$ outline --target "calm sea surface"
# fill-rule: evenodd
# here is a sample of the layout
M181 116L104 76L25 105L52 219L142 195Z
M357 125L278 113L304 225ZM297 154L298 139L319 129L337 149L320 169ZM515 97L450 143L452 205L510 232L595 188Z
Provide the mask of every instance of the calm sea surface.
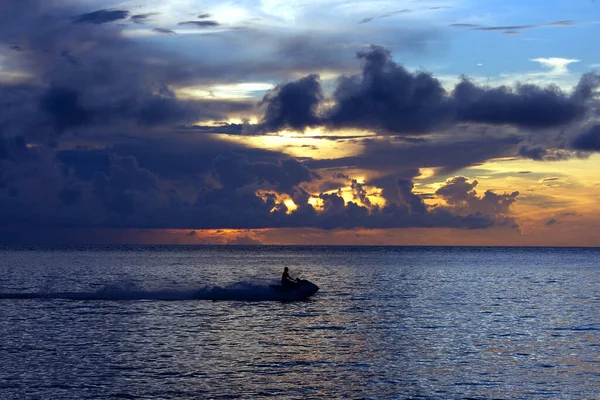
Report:
M600 398L600 249L325 247L248 247L106 246L102 247L0 248L0 399L121 399L320 398L424 399L493 398L516 399L548 398L581 399ZM279 277L284 266L319 285L321 290L307 302L257 301ZM196 300L216 292L231 300L220 301Z

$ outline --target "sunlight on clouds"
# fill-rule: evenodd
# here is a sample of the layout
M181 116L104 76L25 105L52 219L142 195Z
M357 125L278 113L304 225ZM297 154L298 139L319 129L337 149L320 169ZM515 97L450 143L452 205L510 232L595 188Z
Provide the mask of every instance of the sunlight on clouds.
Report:
M297 133L289 132L282 132L277 135L263 135L251 136L223 135L219 136L220 139L235 142L251 148L265 149L270 150L279 151L294 157L309 157L315 159L323 159L347 157L359 154L363 150L363 145L344 140L331 140L306 136Z
M230 2L222 2L217 6L210 9L211 17L223 24L229 24L231 25L240 23L252 16L249 10L244 8L239 5L235 5Z
M550 58L539 58L531 59L531 61L537 62L547 68L551 70L546 73L552 75L566 75L570 73L568 69L568 65L574 63L580 62L580 60L574 59L570 59L555 57Z
M323 210L324 206L323 200L320 198L311 196L308 201L309 204L313 206L316 210Z
M323 194L337 194L343 198L346 204L351 201L365 207L370 208L376 206L383 207L386 203L385 199L381 196L383 191L382 189L374 186L364 185L363 186L367 193L367 198L370 203L370 205L363 203L356 195L351 186L346 186L336 190L327 191ZM366 178L362 177L352 178L360 184L364 184Z
M12 70L9 70L3 65L6 61L7 57L1 54L0 55L0 82L11 83L16 83L24 81L32 78L33 76L25 72Z
M181 98L210 99L230 99L234 100L239 99L261 98L264 93L262 93L274 87L271 83L257 82L244 82L246 83L224 84L219 84L207 87L205 86L191 87L181 88L176 90L176 95Z
M291 198L287 198L289 199L285 199L284 202L285 205L288 209L288 214L296 210L297 208L296 204L295 204Z
M432 177L436 174L436 168L419 168L419 175L414 179L417 180L423 180L428 179Z
M336 194L342 197L345 203L353 202L365 207L370 208L376 206L385 207L385 199L381 195L383 190L372 186L364 185L363 187L367 193L367 198L370 204L363 203L356 195L351 186L347 186L339 189L325 192L322 194ZM287 208L286 214L291 214L298 208L289 195L261 189L254 193L265 202L272 200L278 205L284 204ZM311 196L308 201L317 211L323 211L324 207L324 201L319 197L315 196ZM364 178L355 178L359 183L364 182ZM270 212L276 212L280 208L276 206Z
M274 197L274 200L277 205L281 205L281 204L285 205L287 208L286 214L290 214L298 208L289 195L268 190L262 190L262 189L255 192L255 195L261 198L265 202L269 200ZM271 212L277 211L277 207L274 207Z
M154 12L158 14L152 19L163 24L174 25L184 20L188 20L192 17L201 12L207 12L199 5L197 0L170 0L166 1L162 1L149 3L148 6L141 5L139 11L135 12L141 14L149 12ZM117 7L115 4L113 7Z
M298 13L299 6L296 1L282 0L261 0L261 10L266 14L283 20L287 22L294 22L295 19ZM307 0L302 2L305 4L311 0Z

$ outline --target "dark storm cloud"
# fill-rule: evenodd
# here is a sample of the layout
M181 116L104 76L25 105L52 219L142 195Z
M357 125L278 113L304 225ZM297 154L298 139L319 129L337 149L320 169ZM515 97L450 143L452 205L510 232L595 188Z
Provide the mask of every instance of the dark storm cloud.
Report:
M303 182L310 182L317 176L306 167L296 160L292 159L282 160L277 163L264 162L250 163L243 157L232 155L226 156L218 156L213 162L211 170L220 183L226 187L238 188L256 183L258 184L265 182L271 185L276 191L287 193L291 192L293 188Z
M139 167L136 160L132 157L114 157L111 163L111 169L108 175L102 172L96 172L93 177L92 182L92 191L101 202L105 210L110 213L114 212L121 215L129 215L135 213L138 207L142 207L159 199L161 192L158 178L151 171Z
M191 122L203 117L219 119L225 116L227 111L231 111L229 105L238 110L250 109L251 105L246 106L241 103L211 102L180 100L167 87L158 87L153 91L145 91L141 88L130 87L131 92L127 92L127 88L123 87L119 88L115 87L115 91L120 91L121 99L107 98L103 99L90 97L91 93L82 92L75 88L50 86L40 99L40 110L52 118L58 132L92 123L96 126L119 123L134 123L141 127L167 126L183 122ZM119 78L116 73L115 78Z
M104 149L84 148L58 151L57 158L71 174L82 180L88 180L92 178L94 171L100 171L108 174L110 166L110 156L115 155L121 157L133 157L141 168L150 170L166 181L172 181L183 182L190 187L197 189L200 184L200 177L210 171L216 158L220 156L241 157L248 163L266 162L276 164L285 156L276 152L260 149L247 148L241 145L202 135L194 138L182 137L177 140L168 139L146 140L141 141L133 139L114 144Z
M458 176L448 180L441 188L436 191L436 194L446 202L449 207L461 213L467 212L471 214L496 215L500 215L508 213L510 206L515 202L519 192L506 193L499 195L489 190L485 192L483 197L478 197L475 189L478 184L476 180L469 182L467 178L462 176Z
M457 116L459 120L463 121L493 124L509 124L534 129L560 126L572 122L585 115L586 109L585 101L589 99L589 95L581 96L577 90L569 97L557 87L551 86L544 88L531 84L517 85L516 91L507 87L489 88L482 88L465 79L455 87L453 95L457 105ZM599 85L595 83L592 87Z
M86 124L90 121L90 114L80 105L80 93L72 89L66 88L51 87L40 99L40 108L52 116L58 131L62 131L66 129Z
M518 155L524 158L532 159L538 161L560 161L575 158L586 158L587 156L585 153L581 152L564 149L548 148L539 145L531 146L524 145L519 148Z
M411 212L416 213L426 213L426 207L422 199L418 196L413 193L414 184L412 180L406 178L400 177L396 179L397 195L398 193L399 204L403 205L409 208Z
M443 124L451 118L451 107L445 96L445 91L440 82L427 73L410 74L405 68L393 62L389 52L379 47L372 47L369 51L359 52L357 57L366 61L361 76L341 77L332 97L336 103L328 119L334 127L356 127L368 129L385 129L389 131L410 133L428 131Z
M102 24L106 23L120 20L128 18L130 12L126 10L99 10L96 11L80 15L74 18L73 23L81 23Z
M389 140L378 140L368 144L361 155L334 159L310 160L305 163L310 167L315 169L344 167L350 165L356 168L386 172L390 171L397 172L416 170L420 168L438 168L441 175L484 162L492 158L509 156L514 154L521 140L515 136L497 137L487 137L483 136L447 142L434 141L418 143L407 145L401 142L397 143ZM414 177L410 173L407 177Z
M592 92L600 83L597 75L585 74L572 94L566 94L555 86L541 87L531 84L518 85L515 89L504 86L493 88L479 86L465 78L448 94L440 81L430 74L423 72L412 73L392 60L390 52L378 46L372 46L370 50L358 52L358 58L365 61L361 75L342 76L338 81L331 99L335 105L321 115L315 112L322 96L318 78L313 75L282 85L263 99L268 108L262 125L273 130L285 127L300 130L306 127L321 124L339 128L362 128L394 133L422 133L445 128L457 123L479 123L493 125L510 125L532 129L537 129L564 126L584 117L587 111L587 103L592 96Z
M595 125L582 133L575 137L571 144L574 149L584 151L600 151L600 125Z
M420 175L419 168L413 168L391 174L378 177L370 180L369 184L373 185L382 189L382 197L390 202L402 204L411 204L413 200L412 196L419 197L411 193L414 185L412 183L414 178ZM412 194L407 196L406 188L409 188L410 194Z
M532 159L538 161L542 161L547 154L547 149L541 146L534 146L530 147L526 146L521 146L519 150L519 155L525 158Z
M364 184L358 183L358 181L354 179L351 182L351 187L353 194L354 200L358 200L363 204L370 207L371 206L371 202L368 196L368 192L366 188L365 189Z
M508 212L512 199L491 192L480 199L473 192L468 206L427 206L413 190L419 168L436 165L443 173L515 151L519 142L514 136L488 137L468 140L454 136L438 142L417 138L370 142L362 156L332 160L302 162L277 152L255 149L218 140L212 135L182 135L181 131L246 135L258 130L299 129L310 126L381 128L383 133L421 133L472 120L483 123L534 126L521 117L494 116L477 109L474 103L524 105L505 94L466 85L477 99L458 98L445 92L436 78L426 73L411 73L392 60L389 52L377 47L361 52L362 74L351 75L359 63L347 63L354 35L334 44L345 32L335 37L292 37L284 39L271 33L248 29L243 33L227 31L218 37L197 38L201 56L175 54L124 35L124 27L116 23L130 16L124 9L88 12L68 4L54 9L56 2L31 1L0 3L0 42L7 48L19 42L27 51L12 51L6 66L32 76L29 83L3 83L0 92L0 225L25 227L31 229L61 227L178 228L182 229L300 227L327 228L450 227L475 229L507 224L501 212ZM345 71L331 98L326 98L316 75L279 85L262 100L265 112L259 126L225 123L210 127L199 121L228 121L229 116L251 112L256 104L240 101L179 99L174 89L206 83L234 82L251 77L288 77L303 69ZM347 203L338 193L308 192L307 188L327 185L314 169L327 164L348 167L381 169L386 176L379 181L359 183L341 175L335 176L337 188L350 185L355 200ZM421 49L428 34L400 33L401 50ZM378 208L369 198L369 185L382 183L387 206ZM562 96L583 104L591 96L594 79L582 83L576 97ZM513 96L547 97L546 106L564 98L533 90ZM259 61L250 49L258 42L275 49ZM291 197L299 208L292 213L281 200ZM151 14L131 15L130 22L146 22ZM310 204L310 196L324 204L322 211ZM178 38L163 36L156 40L177 42ZM202 17L203 27L216 26ZM329 140L349 138L332 135ZM75 20L56 15L77 16Z
M59 121L52 121L50 117L40 109L44 107L43 98L44 90L38 86L33 84L2 84L0 87L0 137L15 137L19 136L26 137L49 137L49 131L51 131L53 126L59 125ZM58 109L54 111L60 112L60 107L51 105L51 103L45 105Z
M11 2L2 6L0 17L0 42L12 42L16 36L28 44L29 51L21 52L7 62L9 66L32 76L37 82L31 85L6 83L0 87L5 108L0 111L0 120L4 128L2 134L26 134L30 139L59 134L76 130L80 133L104 127L118 130L131 129L134 124L140 129L185 124L205 119L224 120L230 112L248 111L254 106L248 102L215 100L181 100L175 94L169 86L182 86L197 75L181 57L131 40L122 34L122 28L116 25L96 26L102 23L127 17L125 10L104 10L80 14L73 24L59 17L53 17L53 12L71 13L69 8L53 8L55 4L30 0L26 2ZM138 14L139 19L151 14Z
M215 126L213 125L184 125L176 127L179 130L183 132L207 133L220 134L229 134L234 135L249 134L244 132L244 124L237 124L224 123Z
M337 194L313 194L323 200L324 208L321 212L308 203L310 195L300 185L320 178L297 160L270 153L271 161L263 154L244 153L243 148L217 148L199 145L195 148L186 145L164 142L148 142L144 151L141 145L121 146L102 150L78 149L58 152L58 160L64 168L54 173L51 186L42 187L45 197L30 198L28 192L33 188L22 184L27 181L14 175L12 179L4 179L6 189L0 191L0 202L3 206L0 219L4 223L37 226L124 228L172 228L191 229L216 228L312 227L326 229L352 228L423 227L450 227L476 229L489 227L504 222L497 214L466 213L454 215L450 208L439 207L429 210L419 197L412 193L413 184L410 178L396 179L398 201L389 203L385 208L362 206L354 202L347 203ZM288 214L287 206L277 200L277 193L287 193L297 204L298 210ZM353 182L355 196L364 204L368 190L364 185ZM10 145L31 153L23 143ZM197 174L195 179L189 180L189 174ZM262 195L256 194L258 189L263 191ZM35 213L30 209L36 204ZM348 177L337 175L341 180Z
M278 86L265 95L263 101L267 106L261 125L267 130L276 131L283 128L302 129L308 126L313 126L320 123L319 119L316 114L316 109L323 98L319 80L317 75L310 75L293 82Z
M91 180L96 172L101 172L108 176L111 166L110 153L105 150L96 150L79 149L75 150L62 150L57 153L57 160L61 162L67 176L71 175L81 180Z

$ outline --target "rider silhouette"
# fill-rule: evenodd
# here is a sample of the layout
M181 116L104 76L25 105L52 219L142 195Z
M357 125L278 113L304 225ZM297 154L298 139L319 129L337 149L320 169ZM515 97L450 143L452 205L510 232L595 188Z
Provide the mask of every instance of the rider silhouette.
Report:
M290 287L296 285L297 281L297 280L290 277L288 267L284 267L284 271L281 278L282 286L286 287Z

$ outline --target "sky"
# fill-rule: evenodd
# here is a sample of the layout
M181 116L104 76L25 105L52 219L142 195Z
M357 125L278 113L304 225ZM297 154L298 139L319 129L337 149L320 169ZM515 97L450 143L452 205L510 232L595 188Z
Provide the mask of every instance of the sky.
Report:
M128 243L361 245L600 246L600 154L600 56L593 42L600 34L600 2L593 0L483 0L402 0L396 1L284 0L197 1L169 0L154 2L95 0L7 0L0 2L0 244Z

